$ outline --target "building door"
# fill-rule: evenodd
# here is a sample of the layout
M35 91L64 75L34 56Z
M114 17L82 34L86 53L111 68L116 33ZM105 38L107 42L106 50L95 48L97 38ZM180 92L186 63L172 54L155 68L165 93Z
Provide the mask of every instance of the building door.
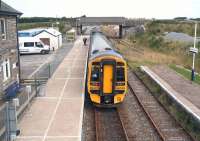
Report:
M45 45L49 45L50 47L50 38L40 38L40 39Z

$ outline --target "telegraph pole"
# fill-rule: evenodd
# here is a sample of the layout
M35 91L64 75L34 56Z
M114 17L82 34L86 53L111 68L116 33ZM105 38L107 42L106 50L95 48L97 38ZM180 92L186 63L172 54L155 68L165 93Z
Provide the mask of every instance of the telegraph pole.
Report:
M195 22L195 30L194 43L194 47L192 48L190 48L190 50L193 54L193 60L192 69L191 80L194 81L195 79L195 57L197 52L198 54L198 49L196 47L196 43L197 29L197 22Z

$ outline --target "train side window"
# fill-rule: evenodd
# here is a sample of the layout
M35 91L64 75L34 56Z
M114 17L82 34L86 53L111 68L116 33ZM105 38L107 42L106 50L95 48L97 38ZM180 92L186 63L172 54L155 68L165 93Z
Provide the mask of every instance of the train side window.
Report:
M116 77L117 81L125 81L125 75L124 68L120 67L121 68L117 68L117 76Z
M92 67L91 81L100 81L100 68L94 67Z

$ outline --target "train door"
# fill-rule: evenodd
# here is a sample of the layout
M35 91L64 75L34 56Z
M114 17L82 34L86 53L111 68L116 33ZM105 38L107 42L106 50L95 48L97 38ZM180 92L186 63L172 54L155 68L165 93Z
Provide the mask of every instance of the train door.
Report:
M102 82L103 80L102 84L102 88L103 94L113 94L114 88L115 72L115 63L112 61L104 61L103 64L103 72L101 73L103 73L102 77L103 75Z
M112 91L113 85L113 66L111 65L104 65L103 70L103 77L104 75L103 80L103 93L112 93L113 89Z

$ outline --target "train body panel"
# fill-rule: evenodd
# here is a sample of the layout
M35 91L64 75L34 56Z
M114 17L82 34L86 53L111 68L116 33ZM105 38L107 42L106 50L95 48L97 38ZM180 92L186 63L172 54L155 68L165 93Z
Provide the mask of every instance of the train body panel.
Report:
M89 56L88 69L88 78L87 80L88 92L90 96L91 101L97 105L114 105L123 101L127 90L127 66L126 62L121 55L114 51L112 47L112 45L104 35L98 32L99 33L93 33L91 36L90 52Z

